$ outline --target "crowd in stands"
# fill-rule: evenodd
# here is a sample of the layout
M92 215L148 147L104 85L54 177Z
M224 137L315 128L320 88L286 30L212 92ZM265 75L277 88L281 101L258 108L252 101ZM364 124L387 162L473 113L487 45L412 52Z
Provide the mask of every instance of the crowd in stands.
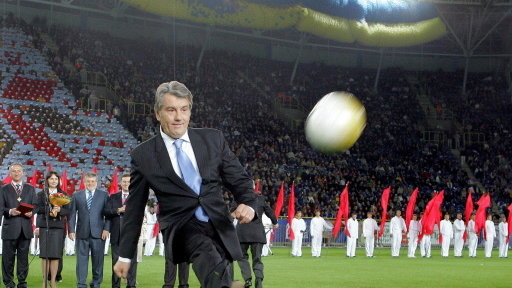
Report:
M86 88L76 84L76 76L83 70L99 71L105 74L120 98L111 108L118 107L120 120L141 141L159 132L156 120L152 115L127 115L125 102L140 102L152 105L154 89L162 82L176 80L185 83L195 96L191 126L217 128L223 131L232 149L255 179L261 179L262 190L269 202L274 204L281 182L285 183L288 191L295 182L296 206L307 216L313 216L315 209L320 208L325 217L335 217L338 207L338 196L346 183L350 183L350 199L351 211L356 211L361 219L369 209L377 212L376 218L380 217L380 197L383 189L392 186L389 210L405 209L411 191L416 187L421 188L417 211L422 211L434 191L445 189L446 193L443 209L453 214L464 209L466 191L472 184L460 164L447 147L424 142L420 134L426 122L415 96L419 89L407 81L405 72L399 69L382 70L378 94L372 91L376 71L318 64L300 64L293 85L290 80L293 64L263 59L224 51L208 50L204 55L201 65L196 69L200 49L183 45L173 45L147 40L130 40L117 38L102 32L77 30L72 28L54 26L47 30L60 49L56 52L46 51L51 63L76 97L88 95ZM353 92L366 105L368 124L361 138L349 152L333 154L324 154L312 150L305 139L302 127L293 128L274 112L275 96L281 93L287 94L309 110L323 94L337 90ZM510 169L501 170L495 164L510 155L510 151L503 151L501 158L491 149L486 150L476 149L480 158L468 155L467 162L485 170L485 177L478 175L485 185L496 185L496 195L498 184ZM496 128L497 137L507 137L498 142L510 141L510 137L502 132L511 126L502 122L501 129ZM63 120L60 129L83 129L80 124ZM75 65L75 71L67 71L60 64L67 58ZM499 205L509 204L510 200L500 189ZM233 200L228 192L224 194L228 203Z

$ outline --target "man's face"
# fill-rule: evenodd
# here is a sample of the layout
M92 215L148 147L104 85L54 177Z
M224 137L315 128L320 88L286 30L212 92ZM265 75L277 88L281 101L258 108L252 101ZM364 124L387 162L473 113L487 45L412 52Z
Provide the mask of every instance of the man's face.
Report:
M399 211L396 211L396 216L399 217L401 216L401 211L397 210Z
M302 218L302 214L303 213L299 212L296 214L296 218L301 219Z
M191 115L190 103L188 99L179 97L169 93L168 93L163 96L161 109L156 114L156 119L160 122L163 132L172 138L178 139L184 135L187 131Z
M445 220L449 220L450 218L450 216L449 215L445 215L444 218Z
M373 216L373 214L371 213L367 213L367 218L372 218Z
M352 218L355 220L357 216L356 214L352 214Z
M122 191L129 191L130 177L123 177L121 181L121 185Z
M412 217L413 220L417 220L418 216L417 215L413 215L413 219Z
M86 177L85 180L85 185L87 189L87 190L92 191L96 189L97 187L97 178L95 177Z
M320 211L316 211L315 214L316 217L319 217L320 215Z
M458 213L457 215L457 219L461 220L462 218L462 214Z
M18 182L22 181L22 177L24 176L24 171L22 167L18 165L12 165L9 170L9 174L11 178L14 182Z
M476 216L477 215L472 214L474 215L471 215L470 219L473 220L475 220Z

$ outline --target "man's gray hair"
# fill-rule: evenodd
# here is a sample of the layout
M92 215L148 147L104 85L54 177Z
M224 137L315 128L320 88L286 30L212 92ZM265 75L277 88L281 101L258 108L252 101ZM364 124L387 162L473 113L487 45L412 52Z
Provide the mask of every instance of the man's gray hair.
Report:
M169 82L165 82L159 85L156 91L155 96L155 101L154 108L155 114L162 109L163 103L163 96L166 94L171 94L177 97L181 98L185 98L189 101L190 105L190 109L192 109L193 100L193 96L189 89L183 84L177 81L171 81Z

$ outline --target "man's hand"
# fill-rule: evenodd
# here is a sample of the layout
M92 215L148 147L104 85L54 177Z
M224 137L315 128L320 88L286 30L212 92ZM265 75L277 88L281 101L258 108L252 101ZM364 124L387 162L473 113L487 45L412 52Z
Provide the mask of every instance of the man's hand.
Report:
M119 261L118 260L114 266L113 270L116 275L121 278L126 278L128 274L128 272L130 268L131 263Z
M40 232L39 234L40 231L38 227L37 229L34 230L34 233L35 237L39 237Z
M28 218L32 217L32 211L28 212L23 215L26 215L24 216Z
M108 237L110 233L108 232L110 231L104 230L102 232L102 237L101 235L102 240L106 240Z
M75 233L69 233L68 235L69 239L73 240L74 242L76 235Z
M253 219L255 214L253 209L251 207L244 204L239 204L241 205L238 205L235 211L231 213L231 216L236 219L237 219L239 224L247 223L251 222Z
M15 208L11 209L11 213L10 211L11 216L17 216L21 214L21 212Z
M126 207L124 204L123 206L117 209L117 213L124 213L125 211L125 207Z
M279 226L279 224L276 224L272 226L274 227L272 228L277 229Z

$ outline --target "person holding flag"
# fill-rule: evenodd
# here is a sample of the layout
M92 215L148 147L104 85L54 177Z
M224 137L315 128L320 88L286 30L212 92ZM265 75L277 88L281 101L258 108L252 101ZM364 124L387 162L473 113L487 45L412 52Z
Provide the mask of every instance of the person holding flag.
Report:
M324 230L332 229L332 225L326 222L323 217L320 216L321 212L318 208L315 212L315 217L312 218L310 224L311 246L312 257L320 257L321 253L323 234Z
M372 211L367 213L367 217L368 218L363 221L363 235L365 238L365 244L366 256L371 258L372 256L373 258L374 246L375 234L379 231L379 227L375 219L373 219L373 215Z
M466 227L465 226L464 220L462 220L462 213L458 212L460 213L457 213L457 218L454 222L453 224L454 238L454 256L457 257L462 257L462 253L464 242L464 232Z
M476 257L476 253L478 242L478 236L476 232L476 221L475 223L476 214L472 213L469 221L467 227L468 239L468 243L469 257L474 258Z
M390 233L392 237L391 250L392 257L399 257L400 249L401 248L402 234L407 232L407 230L404 219L401 216L401 210L397 210L395 216L391 219L390 226Z
M347 233L347 247L346 256L350 258L354 258L355 256L355 252L357 244L357 241L359 233L359 228L358 230L359 225L357 219L357 213L353 212L352 213L352 218L348 219L346 227Z
M412 219L409 224L407 238L408 236L408 257L411 258L415 258L415 252L417 247L418 241L418 236L420 235L421 231L421 225L419 221L417 220L418 216L417 214L413 214Z
M509 237L508 224L505 215L501 215L501 221L498 227L499 227L499 257L502 258L508 258L508 244L509 240L508 235Z
M302 244L303 234L306 230L306 224L304 220L303 218L302 220L302 213L301 211L297 211L291 223L291 231L293 232L292 247L292 256L295 257L301 257L302 255Z
M492 250L494 241L494 239L496 236L496 232L495 225L492 219L492 214L489 213L487 216L487 220L485 222L484 235L485 233L485 256L486 258L490 258L492 254Z
M440 223L440 234L442 235L441 240L442 245L441 246L441 256L444 257L448 257L449 255L449 251L451 239L452 239L454 234L453 232L453 228L452 224L450 220L450 214L446 213L443 220Z

